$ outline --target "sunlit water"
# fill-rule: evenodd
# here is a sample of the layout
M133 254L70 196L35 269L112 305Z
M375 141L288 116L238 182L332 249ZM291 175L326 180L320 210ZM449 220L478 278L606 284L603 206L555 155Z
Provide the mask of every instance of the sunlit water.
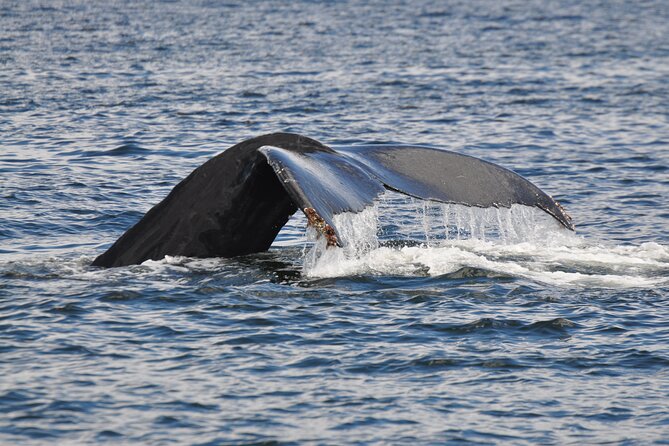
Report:
M388 444L429 443L520 444L665 443L669 437L669 207L669 11L665 2L378 2L67 2L3 1L0 12L0 444ZM308 232L300 214L291 219L269 252L235 259L170 258L113 270L90 268L90 262L192 170L227 147L246 138L274 131L296 131L331 145L386 142L432 145L487 159L522 174L560 201L574 218L577 233L567 232L542 211L520 207L485 210L417 201L389 193L361 214L336 217L347 246L328 250Z

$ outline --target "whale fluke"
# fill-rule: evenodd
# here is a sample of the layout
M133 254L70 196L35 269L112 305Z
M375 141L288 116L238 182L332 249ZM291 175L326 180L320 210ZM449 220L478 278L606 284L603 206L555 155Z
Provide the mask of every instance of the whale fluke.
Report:
M338 149L341 153L357 160L369 168L387 188L421 199L449 203L480 207L509 207L514 204L538 207L553 216L564 226L571 230L575 229L570 218L560 204L529 181L516 173L493 163L470 156L441 149L417 146L401 145L362 145Z
M294 212L301 208L310 223L327 237L329 245L342 245L347 241L339 239L333 216L345 212L360 212L387 188L422 199L482 207L510 207L513 203L539 207L557 219L564 227L573 230L571 220L558 203L527 180L511 171L483 160L440 149L417 146L360 145L333 149L305 136L287 133L275 133L249 139L230 148L201 165L175 187L166 198L147 212L142 219L119 238L109 249L94 260L92 266L111 267L139 264L146 260L158 260L168 255L194 257L233 257L267 250L280 230Z

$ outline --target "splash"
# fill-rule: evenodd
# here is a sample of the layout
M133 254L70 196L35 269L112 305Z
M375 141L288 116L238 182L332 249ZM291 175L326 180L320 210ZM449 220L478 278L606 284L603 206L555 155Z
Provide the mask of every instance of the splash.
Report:
M335 223L341 238L346 244L342 249L327 249L325 240L309 229L306 237L312 244L304 253L303 274L308 277L333 277L370 274L410 276L423 275L429 276L456 275L464 269L475 269L485 275L518 277L559 286L633 287L651 287L667 283L669 272L669 248L655 243L645 243L639 246L608 246L590 243L585 239L565 229L546 213L538 209L515 205L508 209L485 209L413 200L387 194L376 205L356 214L341 214L336 216Z
M326 265L341 265L348 264L364 257L373 251L379 248L379 240L377 236L379 219L378 206L371 206L359 213L345 213L334 216L334 222L338 232L339 238L346 242L341 249L333 249L327 246L327 240L309 225L307 229L307 239L313 242L312 247L306 252L303 269L307 276L313 275L317 276L325 274L327 269Z
M429 247L439 247L446 241L474 239L485 241L490 240L500 244L506 244L533 241L549 242L555 244L573 243L575 239L573 232L566 230L554 219L544 212L535 208L519 205L515 205L510 208L480 208L410 199L386 194L378 204L379 210L377 214L390 216L386 223L390 225L380 236L399 237L406 240L419 241ZM399 221L394 215L400 216Z

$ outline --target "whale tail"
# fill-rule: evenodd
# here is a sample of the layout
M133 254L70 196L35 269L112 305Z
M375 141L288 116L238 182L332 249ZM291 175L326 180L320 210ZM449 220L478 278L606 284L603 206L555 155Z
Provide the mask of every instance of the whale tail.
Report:
M288 133L275 133L249 139L230 148L201 165L175 187L165 199L148 211L142 219L119 238L109 249L94 260L92 266L112 267L137 264L149 259L158 260L167 255L194 257L233 257L267 250L280 230L294 212L301 208L310 223L327 238L329 245L343 245L332 217L343 212L359 212L368 206L387 188L421 199L480 207L509 207L514 204L538 207L551 215L565 227L574 230L571 219L557 202L530 182L514 172L486 161L453 152L429 147L394 145L366 145L331 148L305 136Z

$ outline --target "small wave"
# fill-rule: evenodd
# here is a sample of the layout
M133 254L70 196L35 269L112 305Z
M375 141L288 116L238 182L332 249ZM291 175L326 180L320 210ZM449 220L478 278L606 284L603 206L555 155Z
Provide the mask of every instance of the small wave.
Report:
M99 151L98 150L76 151L71 153L85 158L92 157L109 157L107 156L118 157L143 156L151 153L151 150L142 147L134 142L127 142L112 149Z

